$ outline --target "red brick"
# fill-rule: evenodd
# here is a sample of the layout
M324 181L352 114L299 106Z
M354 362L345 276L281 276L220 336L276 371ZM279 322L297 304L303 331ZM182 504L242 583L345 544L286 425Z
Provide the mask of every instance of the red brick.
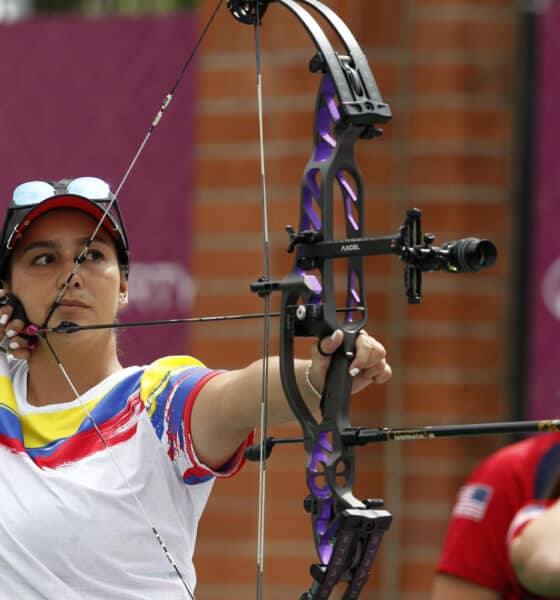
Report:
M455 150L455 152L439 153L425 152L420 155L413 156L410 161L409 184L414 185L469 185L498 186L502 187L507 184L509 175L509 161L504 157L487 156L463 154Z
M464 422L473 422L491 419L497 421L503 419L504 405L504 391L496 384L446 384L434 382L434 384L422 384L408 385L406 389L404 410L409 415L416 413L424 415L431 415L434 420L431 424L442 424L442 415L445 415L445 424Z
M431 569L429 564L424 563L417 563L410 561L405 561L400 568L400 575L401 589L403 593L424 594L428 595L432 587L434 572L434 568Z
M445 293L427 290L424 302L418 305L407 305L407 317L416 321L441 322L467 322L471 320L489 322L497 322L505 318L505 303L506 299L504 295L490 292L477 292L465 286L455 293Z
M417 50L443 51L455 50L472 51L482 53L503 53L510 52L514 39L514 19L500 19L458 19L419 19L415 29L413 47Z
M511 228L512 212L504 189L503 200L490 200L484 203L484 194L480 194L480 201L474 200L462 200L449 195L444 202L432 202L428 199L420 202L423 213L423 227L426 232L431 231L435 233L442 231L447 234L455 233L460 237L478 237L503 234ZM442 240L438 234L435 246L447 240Z
M436 332L433 337L416 337L406 340L404 348L404 356L407 363L413 365L417 368L426 367L434 368L455 365L459 367L474 369L479 368L490 369L503 367L504 357L498 350L501 346L501 339L482 339L459 337L438 337Z
M432 96L439 94L448 95L452 94L467 98L474 98L482 96L493 96L507 105L510 101L513 91L512 87L511 66L506 60L496 61L483 60L471 63L463 62L437 64L431 59L423 63L417 62L413 65L410 75L410 85L413 92L420 97L425 94Z
M435 108L417 108L412 111L410 117L408 136L416 141L422 140L439 141L487 141L504 142L510 135L512 115L503 108L484 109L476 108L462 108L450 109L434 107Z

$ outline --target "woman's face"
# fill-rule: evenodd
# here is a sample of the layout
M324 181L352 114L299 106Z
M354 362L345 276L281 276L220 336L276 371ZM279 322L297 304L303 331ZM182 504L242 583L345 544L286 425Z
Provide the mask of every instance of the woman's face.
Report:
M13 250L11 262L11 279L7 288L20 299L31 322L42 326L74 266L76 257L80 254L97 224L93 218L77 210L69 209L56 209L40 217L29 226ZM119 309L126 305L127 283L119 267L115 245L109 233L102 227L91 245L85 260L75 274L58 307L50 319L48 326L57 326L64 320L80 325L107 323L113 322Z

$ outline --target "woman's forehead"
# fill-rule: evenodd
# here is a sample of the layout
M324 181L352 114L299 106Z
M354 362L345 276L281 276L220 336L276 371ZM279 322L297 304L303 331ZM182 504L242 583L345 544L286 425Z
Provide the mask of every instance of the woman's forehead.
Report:
M59 235L68 234L69 236L82 237L90 237L93 233L98 222L94 217L77 209L67 208L60 208L48 212L34 220L24 231L22 236L22 240L43 236L49 238L55 235ZM106 240L111 237L104 227L101 227L96 237Z

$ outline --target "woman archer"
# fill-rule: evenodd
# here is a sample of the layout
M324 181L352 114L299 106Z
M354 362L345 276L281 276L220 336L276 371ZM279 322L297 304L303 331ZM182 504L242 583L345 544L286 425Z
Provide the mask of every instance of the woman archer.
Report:
M129 248L124 223L116 200L103 180L85 177L55 182L28 182L17 187L9 205L0 240L0 274L4 286L0 294L0 333L9 354L0 356L0 576L3 597L53 600L146 599L171 600L193 596L196 579L192 562L198 522L216 477L230 477L243 465L243 452L259 419L262 365L259 360L240 370L226 371L208 368L193 357L164 357L147 366L121 366L116 339L111 328L34 336L37 326L110 324L128 303ZM316 409L332 353L343 342L341 330L314 346L310 360L296 360L297 385L309 406ZM381 344L361 331L350 367L354 393L373 383L385 383L392 375ZM269 419L272 424L294 420L280 385L278 358L269 364ZM90 244L83 250L110 202L114 202ZM159 545L140 513L161 538Z

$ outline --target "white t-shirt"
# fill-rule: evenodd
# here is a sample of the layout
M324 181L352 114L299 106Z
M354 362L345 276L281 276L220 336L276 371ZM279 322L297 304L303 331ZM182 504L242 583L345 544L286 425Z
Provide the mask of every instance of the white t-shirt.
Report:
M231 476L242 464L242 448L218 474L199 463L192 447L189 428L191 409L198 392L207 380L217 374L191 357L166 357L146 367L129 367L109 377L81 396L110 447L119 468L114 463L79 400L36 408L27 402L27 362L0 358L0 599L21 600L179 600L190 597L164 553L118 469L122 471L170 551L191 591L196 581L192 558L199 519L207 501L215 476Z

